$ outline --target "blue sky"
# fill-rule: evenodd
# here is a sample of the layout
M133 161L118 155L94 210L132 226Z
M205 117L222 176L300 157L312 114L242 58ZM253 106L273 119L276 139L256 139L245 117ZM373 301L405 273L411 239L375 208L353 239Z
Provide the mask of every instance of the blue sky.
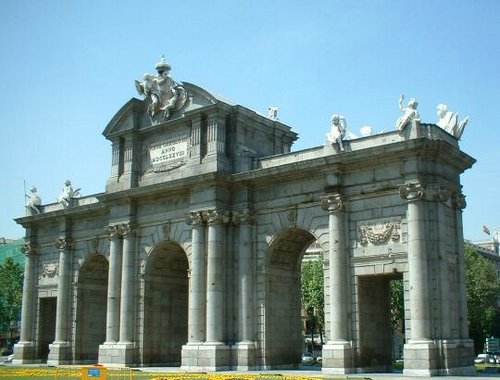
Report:
M86 195L102 192L110 172L111 144L100 135L115 113L132 97L138 97L133 80L141 79L144 72L154 72L154 67L163 53L171 65L173 79L193 83L242 105L265 114L269 105L278 106L280 119L301 136L293 150L323 145L332 112L346 116L349 130L357 134L362 125L371 125L376 131L391 130L400 114L398 102L400 93L418 99L422 122L436 122L436 104L443 103L463 117L471 116L460 145L462 150L477 159L477 163L461 177L468 205L463 214L465 238L476 240L487 238L482 231L483 224L494 230L500 223L497 191L500 187L498 118L500 113L500 1L272 1L78 1L0 1L0 84L0 166L2 170L0 193L0 236L18 238L25 233L12 219L24 215L23 180L28 188L36 184L44 203L55 202L66 177Z

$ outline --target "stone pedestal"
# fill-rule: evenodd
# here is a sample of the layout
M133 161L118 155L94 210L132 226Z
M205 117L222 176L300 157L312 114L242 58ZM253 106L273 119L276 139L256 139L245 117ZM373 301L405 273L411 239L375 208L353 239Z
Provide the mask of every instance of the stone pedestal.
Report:
M51 366L55 366L67 364L72 364L72 347L70 342L57 342L57 341L49 345L49 349L50 351L48 356L47 365Z
M135 343L129 342L126 343L122 342L115 343L105 343L99 346L99 363L108 365L113 366L130 366L137 365L138 361L138 348Z
M437 350L433 341L411 341L404 345L404 368L403 372L405 376L434 376L439 374L437 355Z
M133 343L128 343L106 342L99 346L99 356L98 363L107 366L120 366L137 364L138 360L138 350Z
M352 345L348 342L340 342L329 342L323 346L322 355L322 372L332 374L346 374L355 372L353 366L354 361Z
M230 370L230 350L229 346L222 344L214 344L206 343L200 347L199 354L199 361L200 367L207 371L223 371Z
M231 351L229 346L221 344L208 344L188 344L183 346L182 351L182 360L181 369L188 371L221 371L230 370L230 356Z
M444 368L441 375L460 376L471 376L476 374L476 372L473 364L474 350L474 345L473 341L469 339L463 340L455 339L457 340L443 340L440 342L441 354L443 358Z
M232 357L236 359L236 370L241 371L246 371L251 370L255 368L255 352L256 348L254 342L243 342L245 341L239 343L232 347Z
M21 341L14 345L14 355L13 364L19 365L26 364L34 362L35 354L35 347L33 342L23 342Z

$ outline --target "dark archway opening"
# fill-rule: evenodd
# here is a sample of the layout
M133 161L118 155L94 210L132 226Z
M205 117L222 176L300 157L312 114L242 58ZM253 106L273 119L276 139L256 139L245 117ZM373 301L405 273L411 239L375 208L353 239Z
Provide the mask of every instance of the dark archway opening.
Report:
M107 300L108 274L109 264L105 257L101 255L95 255L88 261L83 266L80 271L77 290L78 298L77 305L76 328L75 351L75 362L82 363L97 363L99 347L106 340L106 322Z
M387 275L358 276L359 318L359 366L370 372L393 372L395 360L402 355L402 346L404 342L404 307L402 283L402 274L396 273Z
M39 298L39 319L38 332L37 357L40 361L45 362L47 361L49 352L49 346L55 339L56 306L57 302L57 298L55 297Z
M147 264L145 274L144 317L144 328L143 365L155 366L180 366L182 345L188 341L188 299L189 283L188 276L189 264L186 254L179 245L172 243L164 243L155 248L150 257Z
M316 239L308 232L297 228L293 228L280 234L272 243L267 271L266 290L265 341L266 361L266 367L273 368L296 368L301 364L304 345L303 334L303 326L301 314L301 261L306 250Z

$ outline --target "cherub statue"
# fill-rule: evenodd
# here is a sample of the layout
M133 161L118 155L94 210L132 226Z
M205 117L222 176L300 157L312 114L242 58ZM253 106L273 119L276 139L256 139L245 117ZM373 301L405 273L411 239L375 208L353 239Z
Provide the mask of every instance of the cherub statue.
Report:
M340 151L344 151L343 139L344 139L347 129L346 120L342 115L334 114L331 117L331 131L327 135L327 141L331 144L337 143Z
M59 197L59 203L61 203L64 207L68 207L71 203L72 199L80 196L80 188L73 190L73 188L70 180L66 180L63 187L62 191Z
M469 118L467 117L459 123L458 120L458 112L454 113L447 110L447 105L443 104L439 104L437 107L437 111L438 121L436 124L452 135L458 139L460 139L467 124Z
M415 99L411 98L408 103L407 107L403 107L404 96L405 95L401 94L399 102L399 108L404 114L397 120L396 125L397 130L401 132L405 128L407 124L414 120L419 119L419 114L417 110L418 103Z
M26 198L29 199L27 205L32 215L41 213L41 202L42 204L41 198L35 186L32 186L31 190L30 191L31 195L25 194Z

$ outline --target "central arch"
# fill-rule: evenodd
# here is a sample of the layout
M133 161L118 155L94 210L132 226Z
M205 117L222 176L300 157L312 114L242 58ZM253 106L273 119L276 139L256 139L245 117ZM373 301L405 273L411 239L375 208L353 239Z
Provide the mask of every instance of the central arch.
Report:
M145 270L144 317L144 340L143 365L172 366L180 366L182 345L188 341L188 296L189 284L188 277L189 263L185 252L178 244L166 242L157 246L150 255Z
M307 231L296 228L291 228L279 234L271 244L267 270L266 293L265 346L267 366L273 368L295 368L300 365L303 346L301 316L301 262L306 249L317 239Z

